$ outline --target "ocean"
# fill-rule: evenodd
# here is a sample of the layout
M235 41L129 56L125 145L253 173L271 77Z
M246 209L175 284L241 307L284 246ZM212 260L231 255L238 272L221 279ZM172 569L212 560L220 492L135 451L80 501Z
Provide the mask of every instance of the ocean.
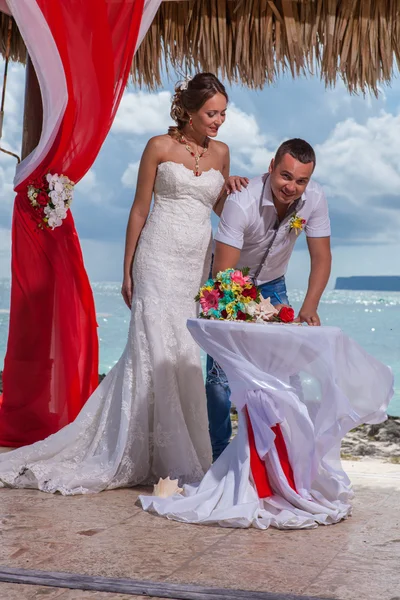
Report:
M400 416L400 292L394 293L349 291L329 291L325 293L321 302L319 312L323 324L341 327L344 332L355 340L369 353L392 368L395 378L395 393L389 408L389 414ZM120 293L120 282L98 282L92 284L96 305L97 317L99 326L100 356L99 373L106 373L118 360L125 346L129 322L129 312L122 300ZM0 368L2 370L7 339L9 312L9 280L2 280L0 284ZM300 290L291 290L290 297L294 310L298 309L305 293Z

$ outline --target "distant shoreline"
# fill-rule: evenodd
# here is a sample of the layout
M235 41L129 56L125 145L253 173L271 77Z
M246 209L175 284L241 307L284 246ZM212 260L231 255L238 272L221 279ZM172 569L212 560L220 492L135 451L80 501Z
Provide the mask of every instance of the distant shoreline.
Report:
M400 276L352 276L348 277L337 277L334 289L344 291L359 291L382 292L400 292Z

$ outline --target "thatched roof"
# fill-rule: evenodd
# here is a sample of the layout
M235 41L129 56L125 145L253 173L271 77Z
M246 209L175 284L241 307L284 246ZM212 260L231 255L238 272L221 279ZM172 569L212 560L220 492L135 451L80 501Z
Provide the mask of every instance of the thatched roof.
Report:
M333 85L340 76L351 92L370 89L376 92L379 82L390 82L396 62L400 65L400 0L183 0L163 2L135 58L132 68L133 79L142 86L153 88L161 85L162 72L170 65L175 70L185 73L195 70L212 71L232 82L240 82L252 88L260 88L276 79L280 73L289 71L294 76L305 73L318 71L327 85ZM25 61L25 49L18 32L14 30L11 54L14 60ZM2 15L0 23L0 51L4 51L7 16Z

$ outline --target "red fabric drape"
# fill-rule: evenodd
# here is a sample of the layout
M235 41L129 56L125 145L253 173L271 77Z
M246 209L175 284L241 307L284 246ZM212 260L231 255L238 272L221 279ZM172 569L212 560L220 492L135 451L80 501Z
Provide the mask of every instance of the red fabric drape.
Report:
M257 450L253 428L247 406L245 410L250 453L250 466L254 482L259 498L267 498L274 494L270 481L266 464L260 457ZM293 471L290 463L287 449L280 424L270 427L275 435L274 443L283 472L290 487L297 493Z
M62 226L54 230L38 231L34 213L26 196L27 180L17 187L12 226L12 280L9 336L3 376L3 394L0 407L0 445L17 446L29 444L46 437L72 421L97 385L98 369L98 344L93 296L85 270L78 238L70 210ZM47 155L33 174L32 178L48 173L63 173L77 183L92 165L111 126L127 80L139 30L144 0L37 0L55 40L64 68L68 91L68 105L56 139Z
M266 466L264 460L261 459L257 451L254 433L250 417L246 406L245 411L246 415L248 436L250 452L250 466L254 482L259 498L266 498L273 495L273 491L271 487Z

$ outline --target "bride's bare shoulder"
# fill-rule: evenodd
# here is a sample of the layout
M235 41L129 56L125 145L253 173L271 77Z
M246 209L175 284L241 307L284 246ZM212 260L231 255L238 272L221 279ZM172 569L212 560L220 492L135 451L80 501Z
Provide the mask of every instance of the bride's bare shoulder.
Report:
M170 135L166 134L155 136L148 141L147 148L162 152L168 151L172 147L174 143Z
M211 144L215 152L222 156L230 155L229 154L229 149L228 145L223 142L216 140L210 140L210 144Z

